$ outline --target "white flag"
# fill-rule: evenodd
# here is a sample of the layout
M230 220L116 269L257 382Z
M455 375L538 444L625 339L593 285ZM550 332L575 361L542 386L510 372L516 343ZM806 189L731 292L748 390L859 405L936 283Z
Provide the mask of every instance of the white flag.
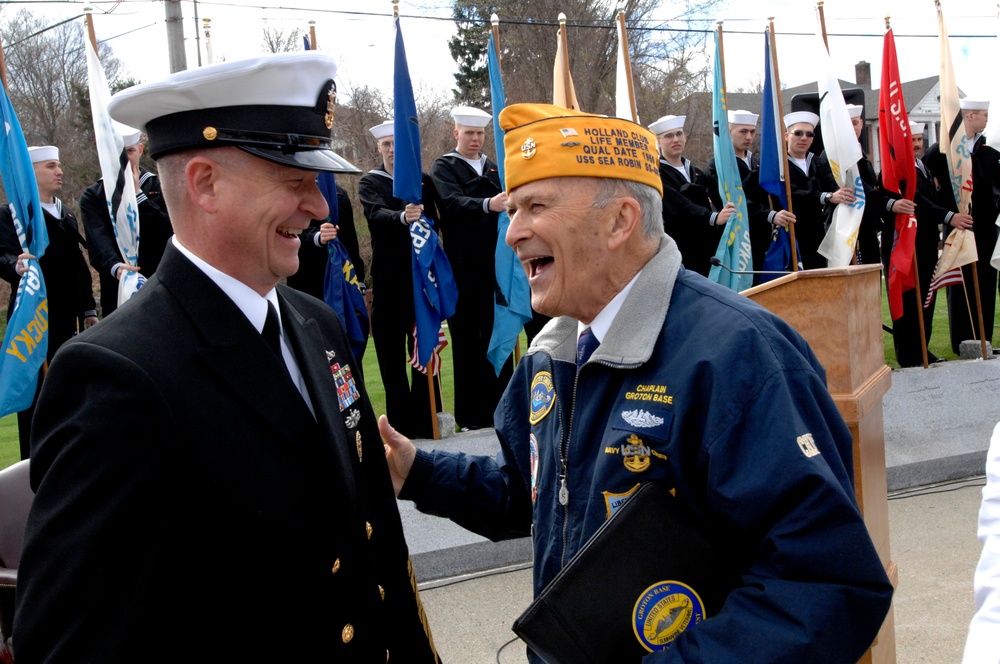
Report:
M834 209L831 226L817 251L828 259L830 267L840 267L849 265L854 254L857 237L865 207L865 193L857 164L863 157L861 146L855 133L842 91L833 70L829 55L821 39L817 35L818 49L817 63L819 67L818 90L820 98L819 114L826 154L837 185L841 187L849 186L854 189L856 200L853 204L841 203Z
M96 143L107 202L118 246L125 263L131 266L138 266L139 222L134 180L126 152L123 139L107 111L111 95L106 77L97 55L90 40L86 40L89 87ZM144 284L145 278L137 272L122 270L119 286L118 305L122 305Z
M638 117L633 118L631 99L629 88L631 73L626 61L627 51L627 43L621 22L616 20L618 52L616 75L616 108L615 115L620 118L639 123Z

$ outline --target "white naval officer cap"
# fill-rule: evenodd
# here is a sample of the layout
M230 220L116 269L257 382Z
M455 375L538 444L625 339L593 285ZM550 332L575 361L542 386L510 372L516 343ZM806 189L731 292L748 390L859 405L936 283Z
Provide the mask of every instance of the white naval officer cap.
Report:
M729 110L727 114L729 124L744 125L756 125L759 119L759 115L746 110Z
M960 99L960 109L964 111L969 110L982 110L984 111L989 109L989 101L965 99Z
M377 141L383 138L394 136L394 120L390 119L370 128L369 131Z
M479 128L484 128L491 122L492 116L488 113L476 108L468 106L458 106L451 109L451 116L458 125Z
M846 107L848 111L851 118L858 118L862 117L863 110L863 106L854 104L847 104Z
M59 161L59 148L55 146L34 146L28 148L29 156L33 164L54 160Z
M819 121L819 117L814 113L807 111L796 111L788 114L784 116L784 122L786 129L796 124L803 123L807 123L815 127Z
M925 123L922 123L910 121L909 124L912 135L922 135L925 130Z
M361 173L358 169L332 150L331 130L334 116L336 63L331 55L315 51L274 54L223 63L175 73L162 80L129 88L114 95L109 105L109 112L113 119L145 131L148 137L150 155L155 159L168 154L192 150L232 146L269 161L307 170L352 173Z
M683 128L687 116L666 115L660 118L656 121L648 125L649 130L654 134L658 136L660 134L673 129Z

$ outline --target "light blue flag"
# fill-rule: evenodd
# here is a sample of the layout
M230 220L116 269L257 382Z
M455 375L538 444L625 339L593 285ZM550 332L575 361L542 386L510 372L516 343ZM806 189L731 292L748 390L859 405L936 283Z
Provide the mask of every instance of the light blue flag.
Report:
M512 248L506 244L505 237L510 221L507 211L500 211L498 223L498 235L495 253L495 276L498 288L494 306L494 323L487 354L498 376L513 351L524 325L533 318L530 303L530 291L527 276ZM501 187L505 189L504 164L504 132L499 123L499 115L505 106L505 96L501 74L492 35L490 35L488 49L488 67L490 82L495 146Z
M748 226L749 218L742 182L728 125L728 117L719 38L716 32L715 39L715 54L713 104L714 152L720 197L724 203L732 203L737 207L727 223L715 256L729 271L718 265L711 266L708 278L737 292L752 287L752 275L732 272L752 270L752 257Z
M422 214L420 219L409 224L412 246L411 265L414 275L413 285L414 291L416 354L420 367L427 368L432 358L441 349L441 321L453 316L458 294L449 264L433 228L433 221ZM394 156L393 195L408 203L420 205L422 201L422 173L419 128L416 108L400 25L398 17L395 22L394 99Z
M0 175L9 203L15 230L23 250L37 257L27 262L27 271L20 279L13 311L7 327L3 343L3 353L0 357L0 417L29 408L34 399L40 369L46 359L48 347L48 304L44 279L37 259L42 257L48 245L48 235L38 194L34 171L19 122L4 88L0 85L0 112L4 130L0 135Z

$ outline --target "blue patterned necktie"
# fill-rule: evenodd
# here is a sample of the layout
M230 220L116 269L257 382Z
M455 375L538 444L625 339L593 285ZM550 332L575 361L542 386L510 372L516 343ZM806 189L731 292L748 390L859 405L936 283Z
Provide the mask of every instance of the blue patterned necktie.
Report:
M600 343L596 337L592 332L590 327L586 327L578 339L577 358L578 369L584 365L589 359Z

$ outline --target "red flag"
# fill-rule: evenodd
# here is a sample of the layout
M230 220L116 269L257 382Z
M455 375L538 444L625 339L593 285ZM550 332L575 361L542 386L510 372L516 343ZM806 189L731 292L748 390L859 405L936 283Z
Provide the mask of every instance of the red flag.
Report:
M885 33L884 42L881 86L879 102L880 148L883 184L888 190L901 195L908 200L913 200L916 187L915 160L909 123L901 86L893 34L891 28ZM893 321L903 315L902 293L916 287L913 259L916 230L916 219L911 215L897 213L889 268L888 291L890 310Z

